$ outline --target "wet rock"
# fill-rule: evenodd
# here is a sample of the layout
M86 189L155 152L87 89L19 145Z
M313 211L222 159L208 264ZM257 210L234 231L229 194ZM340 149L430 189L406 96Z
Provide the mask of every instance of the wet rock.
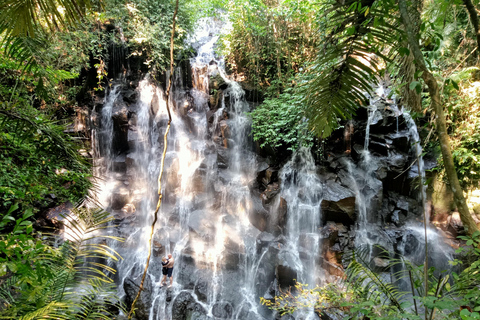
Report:
M291 254L287 252L279 253L275 271L275 275L278 282L279 287L283 290L283 289L287 289L294 286L296 282L295 279L297 279L297 271L295 265L298 263L295 263L295 257Z
M128 109L125 103L120 100L116 100L112 110L113 130L114 134L113 137L112 146L115 153L123 153L128 151L128 131L129 127L128 122Z
M323 199L321 203L321 207L323 215L323 222L328 221L332 221L342 223L346 225L352 225L355 220L355 194L350 190L331 180L328 180L325 185L325 190Z
M404 153L408 153L410 148L409 138L409 134L407 129L402 131L396 132L386 135L386 137L392 141L392 144L395 149L399 152Z
M275 223L275 228L271 228L273 229L274 234L278 234L278 232L283 232L285 229L287 221L287 217L288 207L287 201L284 198L280 197L278 205L277 216Z
M138 95L137 96L137 91L133 89L126 89L122 91L122 97L125 102L129 104L133 104L136 102Z
M134 151L139 141L139 135L136 127L133 126L128 130L127 135L127 143L130 151Z
M263 178L262 179L262 184L266 187L270 184L274 182L278 181L278 170L274 168L270 167L265 170L265 174Z
M192 212L189 217L188 226L191 232L193 232L202 238L208 240L213 239L215 234L214 230L215 230L214 224L211 218L206 210L197 210Z
M261 161L257 163L256 178L256 184L257 182L258 186L262 186L261 190L266 187L267 184L264 184L262 180L265 178L266 172L269 167L268 163L265 161Z
M286 289L295 285L295 279L297 278L297 274L296 270L289 266L285 265L277 265L276 270L275 269L277 279L281 288Z
M385 160L387 165L388 165L389 170L391 170L399 173L403 171L408 160L408 156L405 154L398 152L394 150L390 150L388 154L388 156Z
M192 191L197 192L203 192L205 189L206 175L207 177L208 170L204 168L200 167L196 169L194 174L193 175L190 185L192 189Z
M128 189L123 187L118 187L113 192L112 191L110 203L111 201L111 208L114 210L119 210L123 208L129 201L130 197L130 193Z
M217 150L217 164L219 168L223 168L224 169L228 168L228 162L229 164L228 157L228 149L219 147Z
M275 240L275 236L267 232L262 232L257 236L256 243L257 247L257 251L260 251L268 246Z
M259 251L259 255L264 257L259 261L257 270L254 276L256 291L259 295L263 295L266 292L270 292L271 290L270 286L273 281L277 281L276 279L275 272L277 256L280 250L280 244L277 242L272 242L269 246ZM275 294L275 289L273 289L273 297Z
M245 252L245 248L242 239L236 234L234 230L229 230L226 228L228 230L224 242L224 249L222 259L222 266L227 270L235 270L239 269L240 263L244 258Z
M262 202L260 198L254 194L252 194L252 205L253 207L248 216L250 223L256 228L261 231L266 231L269 220L269 213L263 206Z
M346 313L344 311L337 309L333 308L330 308L322 310L321 317L322 320L341 320L345 318L346 317Z
M214 89L215 90L223 90L227 89L228 85L218 71L218 69L214 69L210 68L209 77L209 82L210 94L212 94Z
M222 301L223 302L218 302L213 305L212 312L213 316L219 318L226 319L231 317L233 313L233 309L232 305L228 302Z
M448 231L454 236L461 235L465 233L464 227L459 214L458 212L455 212L447 217L447 231Z
M261 194L262 203L265 205L266 205L272 202L276 195L278 195L280 191L280 187L278 183L275 182L267 186L265 191Z
M152 281L148 275L145 279L143 286L143 289L138 300L137 301L135 306L136 308L134 319L139 320L149 320L149 312L152 301ZM143 269L137 265L133 269L131 273L125 280L123 284L123 288L125 292L125 304L130 306L135 298L138 292L141 280L141 276Z
M400 226L404 224L407 218L406 214L405 214L400 210L396 210L392 212L391 219L390 221L394 223L396 226Z
M209 289L210 280L202 277L200 277L197 281L195 285L194 291L200 301L206 302L207 300Z
M230 138L231 132L227 122L227 120L221 120L219 124L219 125L221 132L221 136L224 138Z
M172 320L198 319L207 319L206 314L208 313L200 304L196 302L192 295L188 292L183 291L174 299L172 307Z
M122 155L119 155L114 158L112 164L112 168L114 172L125 173L126 173L127 167L126 161L126 157L123 153Z
M253 311L258 307L256 306L252 306L248 304L249 305L245 304L239 312L237 319L248 320L265 320L267 319L255 312ZM268 309L264 312L272 314L270 313Z

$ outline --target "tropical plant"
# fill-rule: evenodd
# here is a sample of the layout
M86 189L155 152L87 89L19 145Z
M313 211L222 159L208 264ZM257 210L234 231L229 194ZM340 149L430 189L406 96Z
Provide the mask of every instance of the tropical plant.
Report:
M283 146L289 150L294 151L301 147L312 147L314 136L308 129L308 122L304 112L306 112L301 97L296 93L294 88L289 88L277 97L271 98L266 100L253 111L249 114L252 120L252 128L254 141L260 141L260 147L269 146L273 148L277 148Z
M113 218L104 210L81 207L76 207L66 215L59 217L64 227L63 235L50 235L33 231L32 223L27 220L32 211L26 211L22 218L17 219L13 231L7 234L0 233L0 296L5 303L0 307L0 319L35 319L44 318L67 319L110 319L114 316L112 312L122 307L113 292L111 275L116 271L105 263L108 260L116 261L120 256L100 239L122 241L119 237L105 236L98 233L107 226ZM54 245L62 237L59 245Z
M456 252L466 251L474 262L458 274L454 272L448 273L441 272L439 277L434 276L439 274L434 268L430 268L428 274L429 289L426 294L423 284L423 266L416 266L401 256L392 258L390 253L379 247L375 251L380 252L375 258L382 258L382 267L375 266L371 248L365 246L346 253L343 257L348 264L345 283L330 284L324 287L317 287L310 290L304 285L297 283L293 291L285 292L272 300L261 298L261 302L265 305L281 314L291 313L304 308L313 308L320 316L322 312L336 310L343 314L343 319L417 319L477 319L480 308L477 300L480 294L479 261L480 251L478 247L480 232L471 237L460 237L466 241L467 245ZM401 280L408 285L409 290L401 291L398 286ZM451 262L454 266L461 263L458 259Z
M269 91L276 96L284 88L290 86L289 80L304 67L305 63L314 59L318 38L315 33L315 2L308 0L297 1L233 0L226 3L225 8L228 12L228 18L232 24L230 32L221 36L221 52L226 58L231 70L245 77L246 81L255 86L266 88L271 87Z
M84 197L91 186L91 166L88 162L78 151L79 146L70 137L64 133L65 126L56 123L41 113L27 107L22 108L6 103L0 103L0 191L2 202L0 206L0 215L4 214L12 205L20 204L22 209L35 208L35 211L50 204L50 202L61 202L70 201L74 203Z

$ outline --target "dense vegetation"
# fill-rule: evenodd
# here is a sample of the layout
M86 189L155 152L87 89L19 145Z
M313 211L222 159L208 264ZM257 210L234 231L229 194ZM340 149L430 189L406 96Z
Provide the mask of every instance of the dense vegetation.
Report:
M92 90L102 90L117 76L131 77L148 71L158 77L169 64L169 35L174 4L170 1L152 0L33 1L5 0L0 5L0 296L0 316L15 318L37 318L46 315L68 319L107 318L121 307L100 282L110 282L108 273L86 279L79 276L84 261L91 257L83 246L88 234L108 221L107 215L100 210L75 209L69 218L80 223L69 225L83 235L55 246L52 237L46 235L45 226L53 227L54 223L44 218L48 209L66 202L80 204L94 185L87 134L69 129L71 118L77 113L82 102L91 98ZM311 147L328 136L366 102L365 92L371 92L380 79L392 80L394 94L421 117L429 134L424 142L428 153L443 154L450 184L449 162L438 121L444 119L452 142L448 145L460 184L464 190L478 187L480 180L480 139L478 46L475 3L433 0L427 2L413 1L407 12L401 12L403 0L323 1L297 0L220 0L202 1L186 0L180 2L175 39L178 60L191 54L184 41L201 15L226 12L232 28L223 35L219 49L226 58L230 71L253 87L261 90L266 98L250 115L253 122L253 137L263 147L293 151L303 146ZM414 275L418 268L412 267L418 303L447 317L478 319L478 249L472 248L470 254L475 260L451 283L429 276L431 294L421 293L422 275ZM373 281L374 286L388 290L373 298L355 286L345 297L339 288L320 289L309 298L322 308L336 306L356 317L382 318L386 317L418 319L418 315L403 305L402 297L388 291L389 285ZM351 279L374 280L375 274L353 262ZM83 296L75 297L70 294L79 281L87 288ZM282 312L295 311L298 305L288 308L270 301L265 303ZM478 236L472 226L468 231L477 238L467 240L478 246ZM97 248L99 256L116 256L107 250ZM446 114L441 116L435 103L439 104ZM298 292L307 292L299 285Z
M83 204L92 202L88 195L88 190L95 187L95 179L92 175L92 158L89 133L74 127L73 119L80 114L81 102L91 100L92 90L103 90L111 80L121 74L134 77L139 74L127 74L128 62L138 68L138 73L149 71L155 76L164 71L169 63L169 33L173 7L172 3L140 0L131 2L111 1L38 1L28 2L10 0L0 3L0 243L0 319L34 319L48 317L58 319L112 319L123 307L114 295L111 277L115 270L98 262L118 258L116 253L101 243L97 245L92 240L97 230L106 227L111 218L102 209L86 208ZM183 2L177 20L176 45L180 50L196 16L188 14L190 3ZM69 214L51 214L47 217L48 210L66 202L74 204ZM60 243L55 234L61 225L65 236Z

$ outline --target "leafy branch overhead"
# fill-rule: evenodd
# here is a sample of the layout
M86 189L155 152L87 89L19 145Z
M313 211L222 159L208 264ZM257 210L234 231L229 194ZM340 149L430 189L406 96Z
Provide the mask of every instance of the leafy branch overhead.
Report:
M88 0L3 0L0 4L0 35L3 34L6 39L11 40L12 37L27 37L34 38L38 35L40 30L54 32L63 27L67 27L75 25L86 13L91 7L91 2Z
M400 31L395 25L395 15L390 6L383 6L385 1L377 0L375 1L350 1L343 4L329 2L325 5L324 14L321 20L320 31L325 34L325 42L316 62L310 68L308 72L310 79L303 84L303 90L308 107L307 114L310 121L310 126L316 135L324 138L329 136L338 125L338 120L352 118L360 104L368 104L368 99L378 81L377 77L382 71L381 59L389 61L394 53L392 49L398 42Z

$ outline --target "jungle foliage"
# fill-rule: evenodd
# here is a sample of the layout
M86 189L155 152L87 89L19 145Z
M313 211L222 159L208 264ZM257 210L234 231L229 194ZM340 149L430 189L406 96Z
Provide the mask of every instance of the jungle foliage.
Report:
M119 74L126 76L126 64L119 68L125 61L135 61L143 71L161 74L169 64L170 24L175 4L169 1L63 0L9 0L0 2L0 200L0 319L112 319L123 309L113 287L111 278L115 270L102 262L121 258L108 245L121 239L114 237L98 238L98 231L107 227L111 218L108 213L94 207L95 203L89 202L88 192L93 186L90 148L88 135L72 130L71 118L78 113L79 101L89 98L89 89L101 90ZM187 32L191 29L196 15L189 14L191 1L184 1L179 11L177 21L176 46L182 50ZM76 204L66 215L46 217L48 209L66 202ZM89 76L92 72L97 75L93 84ZM180 50L182 55L190 53Z
M327 314L344 320L353 319L373 319L378 320L395 319L399 320L406 319L418 320L427 319L454 319L471 320L480 318L480 306L479 301L480 293L479 284L480 250L478 246L480 242L480 232L475 232L472 237L460 236L468 245L457 250L457 254L463 257L461 261L457 259L450 261L452 267L469 261L462 271L458 273L445 270L436 270L432 267L428 271L428 291L424 286L424 265L416 266L404 258L395 256L379 247L379 257L388 263L382 268L375 267L372 263L371 249L367 247L360 247L346 254L344 258L348 266L346 270L346 280L320 287L309 289L307 285L297 283L293 288L272 299L260 298L263 304L282 315L311 310L320 316ZM407 284L407 289L403 291L399 289L399 283Z
M119 260L117 253L95 238L102 238L117 241L122 239L109 236L100 237L96 235L98 230L106 228L109 221L114 219L101 209L90 209L83 207L74 208L69 214L57 217L64 225L64 240L59 244L55 235L34 230L30 218L33 214L31 209L25 210L21 217L13 218L10 214L19 208L16 204L0 219L0 229L13 220L14 224L12 232L0 235L0 306L0 319L43 319L47 318L64 319L112 319L123 307L114 293L111 276L115 270L101 262L110 259L114 261Z
M272 132L285 121L279 117L285 108L271 108L272 104L280 105L289 99L280 97L286 88L292 88L288 94L302 99L292 99L291 109L299 108L310 131L320 138L327 138L331 132L354 114L357 108L368 104L368 97L364 93L372 92L375 83L382 79L394 83L393 93L398 97L409 91L421 94L423 103L419 114L430 115L432 111L421 72L414 67L400 69L399 65L411 55L395 1L351 1L347 2L327 1L316 2L302 1L293 4L288 1L253 1L247 1L243 6L225 5L231 17L232 29L224 38L223 52L234 70L245 77L245 81L261 86L267 94L267 103L259 106L253 114L253 134L256 140L273 147L281 140L288 141L288 147L294 150L290 133L298 123L290 122L290 127L284 127L274 141L270 137ZM423 2L417 26L421 48L428 66L441 85L442 97L445 102L449 134L453 137L452 146L454 160L463 188L477 186L480 166L478 159L478 140L475 134L478 124L475 94L478 79L475 31L463 2L432 1ZM274 34L275 15L283 12L294 12L287 15L290 29L305 29L301 40L294 40L304 45L290 48L288 35L281 33ZM428 152L440 153L438 141L433 133L426 142ZM300 19L295 13L305 11L312 13ZM427 129L435 131L432 117L428 122ZM267 126L264 119L277 119ZM296 58L287 58L290 52L296 52ZM282 51L277 54L279 46Z

